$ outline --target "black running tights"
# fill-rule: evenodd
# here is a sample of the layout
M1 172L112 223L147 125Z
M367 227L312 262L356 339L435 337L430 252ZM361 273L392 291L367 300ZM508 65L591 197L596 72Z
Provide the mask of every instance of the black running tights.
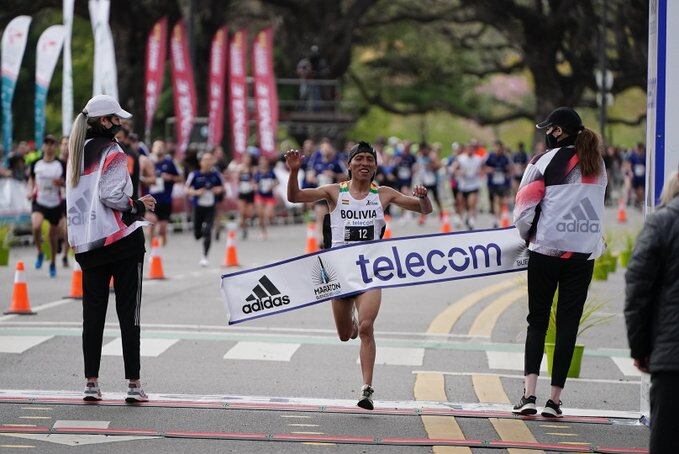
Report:
M196 240L203 238L203 255L207 257L211 243L212 230L215 217L215 207L206 207L196 206L193 213L194 229L194 236Z
M573 353L580 321L593 271L594 260L571 260L548 256L530 251L528 267L528 292L529 304L528 325L525 349L525 357L524 374L539 374L544 349L545 337L548 326L552 303L557 286L559 288L556 319L556 338L553 363L551 385L563 388Z

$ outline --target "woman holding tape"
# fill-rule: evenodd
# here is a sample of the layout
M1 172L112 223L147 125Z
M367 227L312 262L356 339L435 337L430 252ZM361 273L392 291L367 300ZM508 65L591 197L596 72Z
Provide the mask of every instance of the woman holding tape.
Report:
M330 229L332 248L345 244L381 238L385 227L384 210L392 203L404 209L424 214L432 213L432 207L427 195L427 189L422 186L415 186L411 197L389 187L379 186L373 182L377 169L376 153L369 143L360 142L351 149L349 159L349 180L341 183L324 185L317 188L299 189L297 174L301 164L301 153L296 150L291 150L285 154L286 162L291 172L288 182L288 200L294 203L311 203L324 200L328 203L330 214ZM373 328L381 303L381 289L372 289L351 297L332 300L332 307L338 335L342 342L360 336L361 341L360 354L361 367L364 383L357 406L370 410L374 409L372 398L374 391L372 385L373 373L376 351ZM354 315L354 307L358 313L358 321Z

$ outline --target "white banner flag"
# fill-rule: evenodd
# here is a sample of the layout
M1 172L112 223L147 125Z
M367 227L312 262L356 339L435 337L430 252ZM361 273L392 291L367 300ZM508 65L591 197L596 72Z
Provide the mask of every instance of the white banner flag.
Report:
M1 49L1 77L2 119L3 146L6 154L10 152L12 140L12 110L11 108L14 91L25 49L31 17L29 16L17 16L9 22L4 31L2 36Z
M35 111L35 133L36 149L40 149L44 137L45 119L45 111L48 91L51 79L60 54L62 45L64 38L65 27L62 25L54 25L47 28L41 35L38 41L36 55L36 69L35 78L36 82Z
M62 133L65 137L69 135L73 119L73 88L72 73L71 42L74 5L74 0L63 0L63 23L65 30L62 66Z
M95 42L94 59L93 96L100 94L106 94L118 99L117 80L117 70L116 66L114 45L111 30L108 22L109 18L110 0L89 0L88 4L89 8Z
M332 299L344 297L371 289L418 285L520 271L527 268L528 258L527 248L515 228L416 236L366 242L344 246L293 258L248 270L223 275L221 287L229 317L228 323L233 324L304 307Z

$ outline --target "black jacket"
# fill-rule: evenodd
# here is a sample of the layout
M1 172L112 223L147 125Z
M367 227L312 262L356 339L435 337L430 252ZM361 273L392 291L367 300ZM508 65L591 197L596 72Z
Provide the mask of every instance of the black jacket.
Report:
M667 205L648 217L643 229L639 236L626 272L626 293L625 312L628 340L633 358L638 359L650 357L650 369L652 373L664 371L679 371L679 195Z

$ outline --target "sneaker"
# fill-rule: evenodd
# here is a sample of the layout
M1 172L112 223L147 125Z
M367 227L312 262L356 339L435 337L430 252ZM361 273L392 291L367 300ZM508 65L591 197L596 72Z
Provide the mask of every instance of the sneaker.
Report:
M125 400L128 403L144 402L148 402L148 397L140 386L131 382L128 387L127 396Z
M537 413L536 404L536 396L527 396L529 397L522 396L518 404L513 407L512 413L519 415L533 415Z
M62 267L65 268L69 268L69 261L67 256L63 256L62 259Z
M562 404L561 400L557 405L553 400L549 399L546 403L542 411L541 415L544 417L554 418L555 417L562 417L562 412L560 408Z
M207 257L202 257L199 263L201 267L207 267L209 263Z
M359 331L359 327L358 322L356 316L355 310L352 309L352 319L353 329L351 337L351 339L355 339L358 337Z
M35 264L35 268L39 270L42 266L44 258L44 254L41 252L39 253L38 253Z
M98 401L102 400L102 395L99 387L96 382L87 382L86 387L83 393L83 401Z
M57 269L56 268L56 264L53 262L51 262L49 268L49 274L51 278L55 278Z
M372 397L374 390L371 386L366 384L367 385L363 385L361 392L361 396L357 404L357 406L366 410L372 410L374 409Z

